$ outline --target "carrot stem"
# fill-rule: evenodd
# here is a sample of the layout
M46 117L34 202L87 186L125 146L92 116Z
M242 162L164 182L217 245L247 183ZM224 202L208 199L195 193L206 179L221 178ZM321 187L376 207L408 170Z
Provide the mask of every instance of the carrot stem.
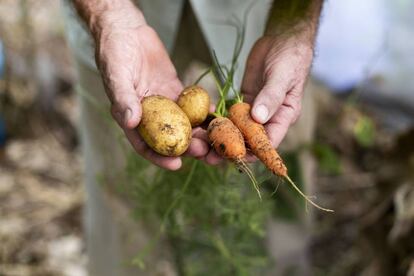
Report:
M179 201L185 194L185 192L191 182L192 178L197 166L197 161L193 161L190 171L183 185L181 190L170 205L163 217L162 222L160 228L160 232L164 233L167 220L171 212L176 205Z

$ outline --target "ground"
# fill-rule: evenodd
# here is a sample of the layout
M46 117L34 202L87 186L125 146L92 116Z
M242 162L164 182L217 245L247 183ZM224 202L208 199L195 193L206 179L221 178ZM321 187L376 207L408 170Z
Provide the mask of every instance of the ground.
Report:
M81 212L83 200L81 161L75 129L77 112L75 96L71 87L72 75L68 52L63 36L63 27L59 9L59 1L6 1L0 3L0 38L3 43L7 57L5 75L0 82L0 117L6 122L7 142L0 147L0 275L86 275L86 258L81 226Z

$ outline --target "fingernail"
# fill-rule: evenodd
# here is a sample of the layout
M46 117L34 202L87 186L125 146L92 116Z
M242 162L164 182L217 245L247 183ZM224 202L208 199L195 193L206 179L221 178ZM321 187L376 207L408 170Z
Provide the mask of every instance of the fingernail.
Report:
M176 159L170 163L170 170L174 170L173 171L180 169L181 165L182 165L181 160L182 159L178 158Z
M129 109L127 109L124 113L124 125L127 126L128 122L130 119L132 115L132 111Z
M255 109L255 116L260 122L261 123L265 123L267 120L269 112L268 111L267 107L265 105L261 104L262 105L258 105Z

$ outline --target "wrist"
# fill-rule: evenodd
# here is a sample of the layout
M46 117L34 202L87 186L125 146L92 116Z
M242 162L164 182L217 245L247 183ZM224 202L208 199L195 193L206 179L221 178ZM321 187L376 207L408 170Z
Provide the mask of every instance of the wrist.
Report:
M279 37L282 39L288 39L293 36L295 40L313 44L317 32L320 14L323 2L322 0L280 0L275 2L270 12L265 30L265 35Z
M88 22L89 28L95 40L98 40L101 36L104 33L108 30L111 31L114 29L126 30L130 29L134 29L147 24L143 15L132 3L132 7L119 7L115 9L110 9L102 11L92 16Z
M104 30L116 28L125 29L135 28L146 24L144 17L140 10L129 0L73 0L74 5L81 17L88 26L89 29L95 40L98 40Z
M270 34L264 35L262 39L268 40L270 50L271 48L273 52L279 53L287 51L285 50L294 51L297 55L304 56L309 56L313 57L314 49L314 39L310 39L310 35L302 32L303 33L297 33L294 35L287 36L285 35L278 35Z
M273 37L277 40L295 40L304 43L313 45L316 36L317 28L316 24L309 22L300 22L292 26L277 26L269 28L266 28L265 32L265 36Z

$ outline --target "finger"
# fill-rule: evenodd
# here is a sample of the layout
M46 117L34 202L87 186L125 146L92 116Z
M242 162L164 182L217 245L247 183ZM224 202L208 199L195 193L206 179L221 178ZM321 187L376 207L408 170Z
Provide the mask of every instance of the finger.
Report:
M209 113L214 113L216 108L217 107L213 104L210 104L209 109Z
M194 138L198 138L204 141L209 144L210 143L209 140L208 135L206 130L200 127L197 127L192 130L192 137Z
M264 124L274 115L279 108L283 102L285 97L288 90L288 84L283 81L279 81L275 78L271 78L266 81L263 87L255 99L253 105L251 113L253 119L259 123Z
M256 67L252 66L250 66L246 68L243 78L242 84L242 88L244 100L244 101L250 104L254 101L255 97L260 89L262 81L261 78L262 77L260 73L259 69L253 69Z
M176 170L180 168L182 164L181 158L177 157L168 157L162 156L158 154L148 147L139 135L137 131L134 130L124 129L127 138L135 150L142 156L156 165L163 168L170 170Z
M262 61L267 53L268 46L265 40L261 39L256 42L249 55L246 64L245 71L243 77L242 85L242 89L245 102L252 103L255 97L263 85L263 73L262 75L264 64Z
M111 112L113 116L117 122L122 128L133 129L137 127L141 119L142 112L140 100L137 94L133 91L131 92L114 92L112 102Z
M192 130L192 141L190 145L189 149L186 153L186 155L192 156L197 159L200 160L204 160L209 151L210 147L210 143L208 138L207 131L201 128L202 127L197 127Z
M150 92L158 95L162 95L167 97L175 102L183 90L183 85L180 80L176 77L175 78L169 81L167 81L161 84L157 83L151 87L150 88Z
M296 122L301 112L302 106L302 99L303 85L300 85L300 86L294 89L290 92L287 95L283 104L283 105L291 107L291 110L292 108L294 113L289 119L292 121L290 123L292 124Z
M190 145L185 154L187 156L191 156L197 158L199 158L205 156L209 151L209 147L207 143L203 140L198 138L194 138L194 136L191 141Z
M290 106L282 105L276 114L272 118L269 123L265 125L265 128L270 140L271 140L273 147L277 148L285 136L289 127L296 117L296 113L295 109Z
M215 149L211 149L209 153L207 155L205 159L206 163L210 165L217 165L223 162L225 160L219 156L214 150Z
M129 69L127 66L117 67L116 70L103 61L99 62L102 78L107 96L111 102L111 114L120 126L123 128L133 129L138 125L141 118L141 105L139 96L135 88L134 83L130 77Z

